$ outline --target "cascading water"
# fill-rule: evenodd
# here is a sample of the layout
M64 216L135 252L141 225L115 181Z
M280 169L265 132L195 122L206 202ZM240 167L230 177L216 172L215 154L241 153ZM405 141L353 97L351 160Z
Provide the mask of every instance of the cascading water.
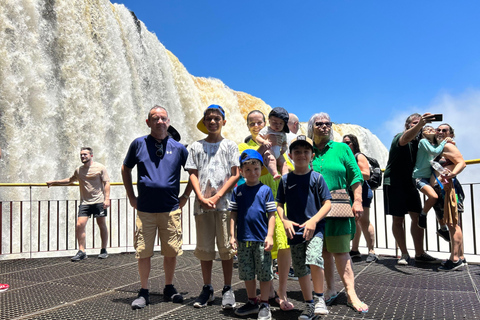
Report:
M128 146L133 139L149 132L145 122L148 111L156 103L168 109L172 124L181 134L183 143L190 143L205 136L196 129L196 124L207 106L214 103L222 105L227 111L227 124L224 130L225 137L239 143L249 134L245 122L246 113L256 108L268 114L270 107L261 100L245 93L233 91L219 80L193 77L172 53L168 51L134 14L122 5L112 4L106 0L77 1L59 0L2 0L0 4L0 145L3 155L0 165L0 182L41 183L49 180L69 177L80 163L79 154L80 146L91 146L94 151L94 160L102 163L107 167L112 181L121 181L120 168ZM357 126L339 125L334 127L346 133L347 128L358 134L366 153L380 160L383 166L386 162L386 148L367 130ZM45 199L78 199L78 188L36 188L34 197ZM3 188L0 192L0 201L28 199L28 192ZM20 223L16 219L12 224L16 227ZM123 196L123 188L116 188L120 192ZM4 239L4 245L8 245L8 239Z

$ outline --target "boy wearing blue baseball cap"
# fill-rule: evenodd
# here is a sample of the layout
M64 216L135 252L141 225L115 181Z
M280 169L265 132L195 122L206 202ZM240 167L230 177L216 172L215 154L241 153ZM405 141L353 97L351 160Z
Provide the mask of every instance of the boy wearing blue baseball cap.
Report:
M236 315L243 316L258 313L258 319L267 320L272 318L268 301L273 274L271 252L273 245L273 236L275 225L275 218L276 204L274 200L272 190L267 186L259 182L263 164L263 159L260 153L252 149L247 149L240 155L240 171L246 183L234 188L229 206L231 211L230 222L230 244L237 249L239 278L244 280L248 297L247 303L235 311ZM260 283L261 301L257 301L256 292L256 276Z
M235 252L229 242L228 234L230 217L228 209L228 199L230 199L232 190L239 178L239 155L237 146L233 141L222 138L222 129L226 122L224 109L218 105L210 105L204 112L203 118L199 122L196 128L207 134L207 138L194 142L189 148L189 152L185 167L189 171L191 184L196 195L194 206L195 222L197 238L197 242L194 254L200 261L204 285L200 294L193 304L197 308L201 308L214 301L214 290L212 286L212 275L213 261L216 257L215 244L217 244L218 252L221 259L224 278L224 287L222 291L222 309L232 309L236 306L235 297L231 285L233 270L233 259Z

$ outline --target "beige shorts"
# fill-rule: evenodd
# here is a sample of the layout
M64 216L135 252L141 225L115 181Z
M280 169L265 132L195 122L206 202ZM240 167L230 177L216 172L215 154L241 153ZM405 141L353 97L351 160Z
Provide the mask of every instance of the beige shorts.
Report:
M181 208L171 212L151 213L137 211L136 226L136 230L134 242L134 246L136 250L136 259L153 257L155 241L157 232L158 229L158 232L161 244L161 254L167 257L174 257L183 253L182 248Z
M215 238L221 260L231 260L235 254L229 242L229 235L230 211L208 211L201 214L195 215L197 244L193 254L200 260L205 261L214 260L216 256L215 247Z

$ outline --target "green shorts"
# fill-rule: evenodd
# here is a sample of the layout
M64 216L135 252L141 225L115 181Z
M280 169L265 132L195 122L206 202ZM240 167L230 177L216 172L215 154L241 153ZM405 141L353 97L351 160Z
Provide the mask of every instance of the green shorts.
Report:
M309 265L314 265L324 269L324 261L322 256L323 246L323 239L319 237L313 237L312 239L303 243L295 245L290 245L292 260L292 264L295 274L299 278L310 274L310 270Z
M239 241L237 250L238 258L238 264L239 278L244 281L254 280L257 275L257 279L262 282L273 280L272 258L270 252L264 250L264 242L243 242Z
M341 253L350 252L350 245L351 237L350 233L345 235L335 236L326 236L325 239L325 246L328 252L333 253Z

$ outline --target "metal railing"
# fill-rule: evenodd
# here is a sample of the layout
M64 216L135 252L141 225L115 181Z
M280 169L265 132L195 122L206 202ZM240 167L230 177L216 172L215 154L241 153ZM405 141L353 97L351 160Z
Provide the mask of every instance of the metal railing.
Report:
M33 199L34 188L45 188L46 184L0 184L0 188L28 188L28 200L8 201L0 201L0 259L32 258L52 256L64 256L74 254L78 249L75 234L75 229L78 211L78 200L63 199L59 200L43 200ZM131 252L135 250L133 245L135 230L135 209L130 206L126 196L111 199L111 206L108 210L107 225L109 231L108 244L108 251L112 253ZM480 241L477 236L476 231L480 224L475 218L475 206L480 196L478 190L480 183L463 184L465 195L465 211L462 216L465 254L469 262L480 262L477 249ZM374 190L374 197L370 210L370 218L375 230L375 244L376 252L381 254L398 255L397 247L391 229L393 217L384 215L383 204L383 189ZM449 244L435 235L438 227L434 213L429 213L428 218L427 229L425 235L425 250L438 253L444 258L448 257L449 249ZM193 202L191 198L183 209L182 224L184 249L189 250L195 247L196 237L193 210ZM86 229L87 251L98 250L101 243L99 228L94 224L94 219L90 219ZM413 250L413 244L412 237L407 234L407 248ZM405 219L407 233L409 233L410 227L410 219ZM122 183L112 183L110 188L123 187ZM160 244L157 237L155 250L160 250ZM365 244L362 236L361 247ZM75 186L61 187L70 188Z

